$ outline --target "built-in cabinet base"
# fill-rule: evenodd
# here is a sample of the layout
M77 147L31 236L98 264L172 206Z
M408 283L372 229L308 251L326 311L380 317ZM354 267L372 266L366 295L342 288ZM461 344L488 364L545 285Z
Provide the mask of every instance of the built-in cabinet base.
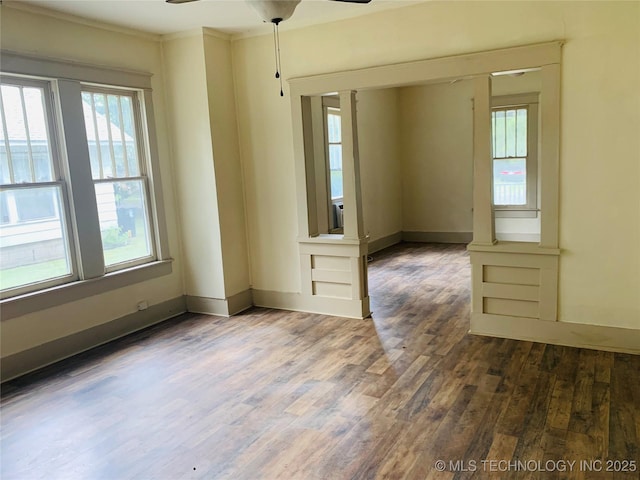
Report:
M557 321L558 275L560 249L542 248L538 244L519 242L499 242L492 245L480 245L471 243L468 247L472 269L472 314L476 316L487 315L494 315L517 318Z
M367 239L346 239L339 235L322 235L317 237L299 240L301 264L302 282L300 301L309 306L308 311L312 311L349 317L365 318L370 315L369 305L367 261L368 243Z

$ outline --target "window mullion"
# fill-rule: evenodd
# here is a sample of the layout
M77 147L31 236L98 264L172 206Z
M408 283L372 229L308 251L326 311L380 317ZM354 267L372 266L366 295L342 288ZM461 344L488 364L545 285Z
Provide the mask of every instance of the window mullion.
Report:
M20 86L19 90L20 94L20 100L25 131L26 143L29 165L30 179L33 183L35 180L35 169L33 160L33 156L28 118L27 118L25 98L24 97L24 88Z
M11 190L28 189L42 187L58 186L62 185L62 182L57 180L50 181L42 182L26 183L6 184L0 185L0 191L7 190Z
M93 182L89 156L89 149L84 118L80 83L68 80L58 80L58 89L64 138L67 154L67 165L69 182L72 186L70 192L78 252L78 261L80 268L80 275L82 279L96 278L104 275L105 268L102 253L102 242L101 238L97 204Z
M110 156L112 168L112 175L114 178L118 177L117 171L117 167L115 157L115 153L113 143L112 132L111 130L112 126L108 95L104 94L105 104L105 113L107 125L107 132L109 147Z
M122 110L122 97L117 97L118 114L119 120L121 140L123 149L123 157L125 172L125 176L128 177L129 175L129 164L128 155L126 147L126 139L125 135L126 135L124 127L124 120Z
M492 151L491 156L492 154L492 159L495 158L497 145L496 144L496 133L495 135L497 125L495 112L496 111L492 112Z
M7 155L7 164L9 172L10 179L10 183L14 183L15 181L11 151L6 119L2 97L0 93L0 113L2 116L2 121L3 133L5 140L5 148Z
M515 120L515 125L513 139L513 156L514 158L518 157L518 109L514 109L513 113L515 117L514 122Z
M507 135L508 137L507 130L507 122L506 124L507 118L507 112L505 109L503 117L503 122L504 142L504 154L503 158L508 158L507 145Z
M147 176L132 176L130 177L113 179L115 178L98 179L93 179L94 184L111 183L118 182L116 181L121 181L146 180Z
M97 155L99 170L99 177L104 179L103 165L101 148L100 144L100 140L98 128L97 115L96 113L94 96L95 94L91 93L90 95L91 103L90 103L93 120L95 140Z

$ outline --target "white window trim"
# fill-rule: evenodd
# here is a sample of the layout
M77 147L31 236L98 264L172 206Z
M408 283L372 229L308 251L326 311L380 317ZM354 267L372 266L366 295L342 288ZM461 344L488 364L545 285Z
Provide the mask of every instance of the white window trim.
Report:
M511 107L526 106L528 110L527 115L527 150L526 165L527 187L527 205L493 205L495 216L499 218L536 218L539 212L538 193L539 185L538 158L539 126L539 94L535 93L526 93L491 97L491 109ZM493 156L492 158L492 172L493 170Z
M71 188L68 194L69 206L74 205L75 216L81 215L90 216L93 220L81 222L82 229L75 229L75 242L70 243L82 252L97 252L83 255L75 271L82 273L83 281L76 275L64 279L66 283L55 285L39 284L42 288L26 293L19 293L0 301L3 319L13 318L35 311L60 305L172 273L172 259L169 252L168 235L166 224L151 91L151 73L114 69L48 58L19 54L2 50L2 73L13 76L24 76L49 81L59 97L58 114L64 118L57 119L63 131L57 133L66 139L66 152L63 148L60 153L63 157L58 165ZM109 273L105 271L100 236L89 230L99 229L96 204L86 206L86 199L93 198L93 182L73 182L73 175L82 174L81 170L88 169L88 178L91 178L86 141L79 142L73 138L79 138L78 130L84 132L84 121L81 115L70 115L68 111L83 112L74 102L81 103L81 83L90 83L139 90L141 116L147 131L139 140L143 142L147 158L146 169L150 195L149 201L150 221L156 249L156 260ZM72 262L79 257L72 252ZM76 159L72 166L69 161L70 157ZM91 195L85 190L90 187Z
M61 172L61 152L55 116L55 103L53 99L52 83L47 80L41 80L36 78L4 75L4 71L0 76L0 80L2 84L25 86L30 86L43 89L45 108L45 116L52 170L52 180L45 182L4 184L2 189L13 190L35 188L47 186L60 187L60 205L62 209L60 213L61 230L66 242L64 246L67 252L70 271L67 275L43 280L32 284L20 285L0 292L0 299L18 296L25 293L53 287L78 280L78 269L76 245L73 239L73 232L68 189Z

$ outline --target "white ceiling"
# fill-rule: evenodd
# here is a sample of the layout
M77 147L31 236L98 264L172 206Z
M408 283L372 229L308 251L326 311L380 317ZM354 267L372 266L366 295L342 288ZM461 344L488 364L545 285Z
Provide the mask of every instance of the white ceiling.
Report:
M5 0L5 5L42 8L101 22L157 34L168 34L206 27L232 34L257 34L271 31L270 25L264 24L255 11L243 0L203 0L177 5L168 4L163 0ZM363 5L323 0L302 0L291 19L283 22L281 29L295 28L373 13L423 2L429 0L374 0L370 3Z

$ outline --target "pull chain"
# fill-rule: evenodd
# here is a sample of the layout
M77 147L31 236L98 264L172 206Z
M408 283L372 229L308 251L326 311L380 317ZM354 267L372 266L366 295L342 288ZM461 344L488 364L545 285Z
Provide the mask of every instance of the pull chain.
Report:
M279 25L280 19L275 19L271 22L273 22L274 45L274 49L276 65L276 69L275 78L279 80L280 84L280 96L283 97L284 96L283 89L281 69L281 57L280 53L279 32Z
M278 48L278 44L276 32L276 27L277 25L274 21L273 26L273 32L274 50L274 54L276 66L275 78L278 79L280 78L279 68Z

